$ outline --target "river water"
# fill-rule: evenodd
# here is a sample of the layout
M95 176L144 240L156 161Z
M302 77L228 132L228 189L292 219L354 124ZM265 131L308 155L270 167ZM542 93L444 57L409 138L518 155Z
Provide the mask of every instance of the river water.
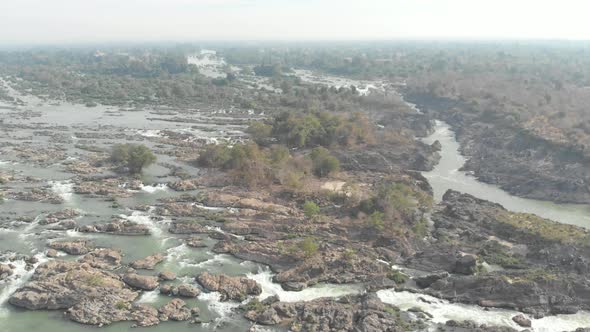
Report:
M167 258L153 273L163 270L176 272L182 282L196 284L193 277L204 271L249 277L260 283L263 289L260 299L277 294L283 301L307 301L320 297L334 297L362 292L362 285L318 285L300 292L287 292L272 281L272 272L266 267L252 262L239 260L227 255L212 253L213 239L203 238L208 247L196 249L188 247L178 238L167 231L170 220L157 218L151 209L145 211L133 210L138 205L154 206L158 199L180 195L167 187L167 169L160 164L154 165L147 169L143 177L143 186L129 197L119 200L121 207L113 208L109 202L73 193L72 178L76 175L66 172L61 162L48 166L25 162L9 148L0 148L0 173L14 173L21 177L34 176L40 181L10 184L13 190L34 187L47 188L64 199L62 204L7 200L0 207L0 252L8 252L38 255L41 263L47 259L43 254L48 242L66 239L91 239L96 245L121 249L124 254L124 263L156 253L165 253ZM108 137L93 138L92 144L103 148L119 142L139 142L154 147L164 143L158 140L170 131L213 142L224 139L238 139L243 136L244 125L219 125L226 113L219 110L174 110L164 114L154 110L123 110L100 106L93 108L64 103L55 105L30 97L20 96L27 104L16 108L0 108L0 119L4 125L16 125L0 132L0 141L8 143L24 142L28 145L51 147L48 137L41 130L58 131L71 138L71 142L58 144L70 158L82 158L85 152L74 148L82 139L78 137L80 132L108 132ZM424 175L430 180L438 199L449 187L500 203L513 210L531 212L563 222L588 225L588 207L559 205L516 198L493 187L481 183L459 171L464 162L453 134L444 123L438 121L436 130L425 142L440 141L443 147L441 163L432 171ZM36 330L55 332L91 331L95 328L73 323L64 319L61 311L24 311L10 306L6 301L16 289L24 285L33 272L24 270L24 261L14 261L16 274L0 284L0 332L22 332ZM416 294L384 290L377 293L384 302L398 305L404 310L418 305L435 316L433 321L442 323L449 319L471 319L479 322L516 327L510 318L517 312L502 310L486 311L481 307L452 304L434 298L427 304L419 300ZM232 310L240 303L219 301L219 293L203 293L197 299L187 300L188 305L200 307L203 324L165 323L145 331L246 331L251 324ZM54 231L38 223L47 214L67 208L77 209L81 214L75 221L83 225L109 220L113 215L147 225L152 235L135 237L79 233L74 231ZM590 314L582 312L576 315L548 317L533 322L536 332L569 330L590 325ZM166 303L171 298L159 295L157 291L143 293L138 301L156 306ZM183 167L189 174L198 175L200 170L179 162L167 155L161 153L158 160ZM131 323L118 323L100 329L109 332L131 331ZM367 91L381 84L354 83ZM33 222L22 222L17 219L22 216L30 217ZM77 259L73 256L63 256L58 259ZM0 261L6 263L7 257L1 256ZM33 116L23 116L32 110Z
M423 173L433 188L435 199L440 201L443 195L448 189L452 189L473 195L480 198L501 204L509 210L519 212L532 213L545 218L564 223L590 228L590 205L557 204L550 202L522 198L514 196L493 185L487 184L479 181L474 177L459 169L465 164L466 158L459 153L459 144L449 125L441 121L436 121L433 134L423 139L424 143L431 144L437 140L442 144L441 159L433 171Z
M287 292L272 282L273 275L266 266L236 259L229 255L215 254L211 250L216 241L203 236L207 248L190 248L183 243L182 237L167 232L171 220L156 216L153 208L136 210L137 206L154 206L159 199L188 194L198 194L198 191L177 193L166 186L166 182L177 179L168 175L169 171L165 164L180 167L190 175L197 176L201 170L160 151L175 150L165 139L176 134L185 135L187 142L199 140L209 142L240 140L244 135L247 120L258 118L256 114L247 111L210 109L172 110L136 109L132 110L101 106L90 108L80 105L54 101L48 102L35 97L18 95L25 103L21 106L0 104L0 144L0 161L0 174L14 175L18 180L2 186L3 191L27 191L33 189L49 190L64 200L61 204L6 199L0 206L0 263L12 263L15 267L13 275L0 283L0 332L26 332L36 330L52 332L66 332L92 330L96 328L77 324L65 319L62 311L28 311L15 308L7 302L12 293L27 282L34 270L26 271L24 260L9 261L17 254L36 255L41 263L49 259L44 254L51 241L81 239L92 240L97 247L115 248L122 251L124 264L157 253L166 254L166 260L149 273L156 274L160 271L173 271L180 277L177 281L196 285L194 277L205 271L215 274L222 273L233 276L247 276L258 281L264 290L262 296L277 295L286 301L310 300L320 297L358 293L361 289L356 286L317 285L302 292ZM89 144L101 148L108 148L116 143L141 143L150 146L158 156L158 162L145 170L139 190L127 190L131 196L118 199L118 208L103 199L73 193L75 174L67 172L66 163L86 158L88 151L77 148L77 144ZM241 303L219 301L220 294L203 292L198 298L185 300L188 305L199 307L204 324L164 323L145 331L245 331L251 324L233 310ZM102 234L81 233L71 230L53 230L39 222L48 214L67 208L76 209L81 215L74 219L79 226L109 221L113 216L146 225L150 231L150 236L121 236ZM57 148L66 155L49 164L39 164L22 157L12 146L13 143L19 148L39 150ZM165 304L171 299L155 290L141 295L137 302L158 306ZM101 328L104 331L129 331L132 324L124 322ZM57 259L76 260L77 256L63 255ZM51 140L57 135L64 139L60 141Z

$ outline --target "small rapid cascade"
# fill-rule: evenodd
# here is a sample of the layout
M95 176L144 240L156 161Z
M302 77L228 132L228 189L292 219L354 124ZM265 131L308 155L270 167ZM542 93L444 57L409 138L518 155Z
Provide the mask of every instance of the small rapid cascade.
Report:
M221 302L221 294L218 292L202 292L198 297L198 299L206 302L209 310L220 317L215 318L212 322L203 324L203 326L207 327L211 327L211 324L215 328L230 318L235 308L236 308L241 304L231 301Z
M511 319L521 313L513 310L484 308L474 305L468 305L456 303L451 303L447 301L423 294L407 292L397 292L392 289L377 291L378 297L385 303L391 304L396 306L403 310L417 307L432 315L432 322L443 324L449 320L461 321L470 320L491 326L504 326L511 327L518 330L523 329ZM541 319L532 319L532 327L534 332L570 331L582 327L586 327L590 326L590 313L586 312L580 312L573 315L566 315L548 316Z
M141 190L148 193L154 193L160 191L168 191L169 189L167 185L163 183L159 183L161 184L151 185L143 185L142 183Z
M38 254L34 256L37 260L32 269L28 270L26 268L26 262L22 259L17 261L9 262L15 266L13 270L13 274L0 283L0 319L8 314L6 307L5 307L9 299L15 291L24 285L31 277L38 266L48 260L43 254Z
M154 290L145 292L141 295L137 301L137 303L145 303L143 304L151 303L155 303L157 302L160 291L160 290L161 289L157 288Z
M74 184L69 181L49 181L49 183L53 192L63 199L66 203L71 202L71 201L73 197L73 188Z
M310 301L318 298L327 297L331 297L335 298L347 295L361 293L363 289L360 285L347 285L325 284L319 284L302 290L298 292L294 291L287 291L283 290L280 284L273 282L274 273L267 267L258 269L260 270L256 273L249 273L247 277L254 280L260 284L262 288L262 293L258 296L261 300L271 296L277 295L281 301L288 302Z
M147 212L141 211L133 211L131 215L127 216L128 215L120 215L120 217L129 221L139 224L147 226L152 236L158 238L162 238L163 234L162 230L152 218L152 212L154 208L152 206ZM162 239L162 244L164 243L165 239Z

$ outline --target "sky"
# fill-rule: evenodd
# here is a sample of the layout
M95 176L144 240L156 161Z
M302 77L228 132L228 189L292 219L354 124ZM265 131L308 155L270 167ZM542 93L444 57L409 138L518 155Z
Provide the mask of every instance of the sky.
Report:
M107 42L137 41L274 40L365 40L418 39L557 39L590 40L590 0L584 0L336 0L0 0L0 44Z

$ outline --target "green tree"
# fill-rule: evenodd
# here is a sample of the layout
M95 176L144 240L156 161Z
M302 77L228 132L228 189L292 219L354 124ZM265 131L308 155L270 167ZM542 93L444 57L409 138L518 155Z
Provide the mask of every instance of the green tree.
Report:
M146 167L154 163L157 159L150 149L144 145L132 144L118 144L113 147L111 154L111 159L114 163L127 168L130 173L134 174L139 173Z
M313 149L309 156L312 161L313 167L313 171L316 176L323 177L327 176L335 172L339 171L340 165L338 159L331 155L329 151L322 147L318 147Z
M272 132L272 126L259 121L256 121L251 123L247 130L247 131L251 136L253 140L259 144L263 144L267 142L271 136Z

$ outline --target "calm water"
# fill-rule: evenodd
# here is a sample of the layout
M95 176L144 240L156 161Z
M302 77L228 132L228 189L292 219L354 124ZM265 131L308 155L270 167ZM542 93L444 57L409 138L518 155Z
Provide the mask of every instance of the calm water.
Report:
M513 211L531 213L560 222L590 228L590 206L586 205L560 204L549 202L522 198L514 196L493 185L486 184L479 181L474 177L458 170L465 164L465 157L459 153L459 144L455 138L455 134L446 123L437 120L434 134L422 140L429 145L438 140L442 145L441 158L440 162L433 171L424 173L434 190L435 199L440 201L443 195L448 189L452 189L473 195L477 197L501 204L506 208Z

